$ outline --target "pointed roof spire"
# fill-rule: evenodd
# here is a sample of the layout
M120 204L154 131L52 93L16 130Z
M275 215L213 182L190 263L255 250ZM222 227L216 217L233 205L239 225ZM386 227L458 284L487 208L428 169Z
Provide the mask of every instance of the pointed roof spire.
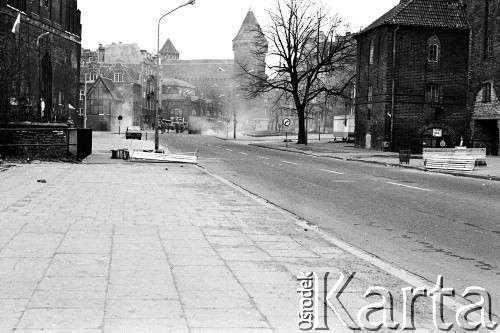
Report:
M178 52L169 37L163 46L160 51L160 54L179 54L179 52Z
M256 30L254 29L256 29L260 30L260 26L251 8L250 8L243 22L237 35L233 40L233 41L248 38L248 34L254 34Z

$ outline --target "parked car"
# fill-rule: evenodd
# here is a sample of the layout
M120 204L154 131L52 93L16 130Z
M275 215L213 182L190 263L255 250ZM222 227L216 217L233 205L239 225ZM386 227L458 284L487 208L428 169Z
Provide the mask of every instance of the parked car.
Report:
M126 139L137 139L142 140L142 135L141 128L138 126L131 126L127 127L126 133L125 135Z

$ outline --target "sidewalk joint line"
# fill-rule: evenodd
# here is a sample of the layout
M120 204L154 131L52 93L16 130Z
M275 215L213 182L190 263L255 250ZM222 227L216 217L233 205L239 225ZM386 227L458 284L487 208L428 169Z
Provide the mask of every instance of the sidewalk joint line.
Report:
M18 319L18 320L14 327L14 330L18 330L18 327L21 322L24 315L29 308L30 310L30 305L32 302L33 298L35 294L39 288L42 282L46 277L48 271L54 260L54 258L58 253L58 251L62 244L64 240L65 240L70 229L73 226L74 222L70 224L69 224L64 234L54 252L46 268L44 269L42 278L37 282L36 286L30 296L28 302L25 307Z
M183 317L189 332L193 332L189 324L186 313L186 308L182 300L179 290L177 279L173 271L173 266L166 248L165 247L163 240L160 235L161 233L159 224L156 228L157 236L162 248L170 268L170 272L177 295L179 303L181 306Z
M114 248L115 233L116 225L113 225L111 236L111 243L109 255L110 255L109 262L107 280L106 288L105 292L104 305L102 323L101 321L102 325L101 327L103 331L104 329L106 320L106 316L108 304L108 293L111 279L112 265L113 252Z

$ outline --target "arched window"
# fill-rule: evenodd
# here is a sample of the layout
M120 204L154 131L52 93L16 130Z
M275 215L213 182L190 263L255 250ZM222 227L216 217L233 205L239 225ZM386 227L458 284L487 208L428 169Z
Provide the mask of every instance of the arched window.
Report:
M434 35L429 38L427 42L427 58L429 62L436 62L439 60L440 52L440 42L438 37Z

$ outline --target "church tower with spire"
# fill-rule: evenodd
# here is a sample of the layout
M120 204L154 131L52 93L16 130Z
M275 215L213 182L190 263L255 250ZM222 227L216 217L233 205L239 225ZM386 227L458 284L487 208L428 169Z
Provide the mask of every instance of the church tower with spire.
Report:
M244 98L245 93L236 87L244 83L244 68L248 71L252 71L252 74L265 75L265 63L268 44L259 24L251 8L250 8L236 36L233 41L235 87L235 100L236 112L239 117L238 121L242 127L245 122L248 127L256 127L255 123L256 119L265 117L265 108L262 98L256 98L249 101Z
M179 59L179 53L176 49L169 37L161 49L159 53L162 61L170 60L175 59Z

